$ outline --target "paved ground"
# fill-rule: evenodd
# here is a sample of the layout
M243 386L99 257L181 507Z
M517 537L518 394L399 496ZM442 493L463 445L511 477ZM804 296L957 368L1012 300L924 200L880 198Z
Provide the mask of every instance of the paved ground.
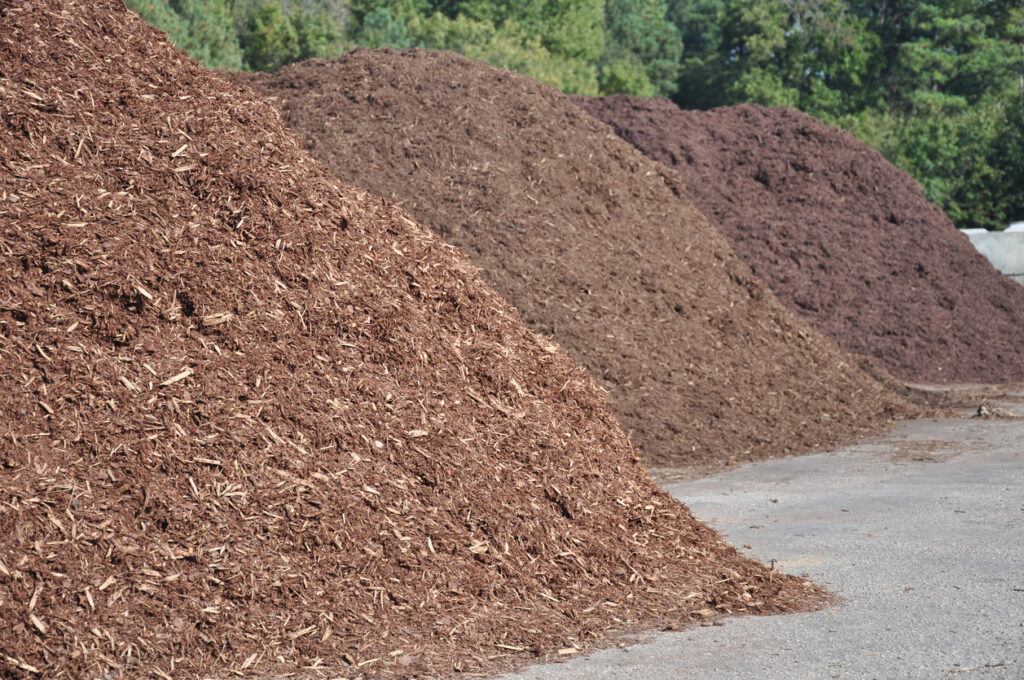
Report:
M653 635L646 644L608 650L560 664L527 668L507 680L539 680L576 678L657 680L763 678L1024 679L1024 420L966 420L910 421L891 433L836 452L754 464L721 475L667 487L700 517L725 533L734 544L790 573L805 574L847 599L845 603L822 613L726 619L724 625Z

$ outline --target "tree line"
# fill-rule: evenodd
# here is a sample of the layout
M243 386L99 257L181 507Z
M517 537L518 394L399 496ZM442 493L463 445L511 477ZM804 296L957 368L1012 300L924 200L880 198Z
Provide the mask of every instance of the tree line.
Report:
M209 68L275 70L288 63L313 57L330 58L357 46L403 48L416 46L455 51L503 68L517 70L573 94L629 94L668 97L684 108L705 108L747 102L795 107L854 133L921 182L929 198L939 204L959 227L1002 228L1012 219L1024 219L1024 8L1018 0L151 0L127 0L127 4Z

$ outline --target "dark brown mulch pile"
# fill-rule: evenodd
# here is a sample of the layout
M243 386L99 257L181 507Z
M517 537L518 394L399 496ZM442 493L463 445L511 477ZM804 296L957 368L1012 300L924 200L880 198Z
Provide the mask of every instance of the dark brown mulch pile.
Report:
M612 629L701 621L726 613L786 611L821 603L821 590L745 559L652 484L588 374L546 341L530 332L508 304L483 283L463 255L381 199L342 184L310 159L270 107L205 71L114 0L33 0L0 7L0 556L0 676L7 678L266 677L266 673L332 667L345 676L419 677L498 668L538 656L597 645Z
M286 123L303 138L311 153L345 180L390 197L470 255L489 281L520 309L535 330L553 337L566 351L587 366L609 392L612 408L650 463L703 467L814 450L881 426L904 408L897 397L865 374L856 363L782 307L686 198L676 174L649 160L549 86L451 54L418 50L404 52L359 50L335 60L294 64L273 75L237 75L279 105Z
M919 184L851 135L794 110L747 105L704 111L683 111L667 100L617 97L575 100L646 154L679 170L695 203L719 226L737 252L786 304L848 351L870 356L901 379L920 382L1018 382L1024 380L1024 288L998 273L935 205L927 201Z

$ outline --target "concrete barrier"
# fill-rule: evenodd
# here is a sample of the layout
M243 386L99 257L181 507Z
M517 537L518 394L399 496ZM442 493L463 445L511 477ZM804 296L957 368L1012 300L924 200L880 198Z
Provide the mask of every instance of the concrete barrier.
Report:
M1003 231L989 231L982 229L965 229L963 230L977 250L989 260L997 270L1024 285L1024 229L1015 229Z

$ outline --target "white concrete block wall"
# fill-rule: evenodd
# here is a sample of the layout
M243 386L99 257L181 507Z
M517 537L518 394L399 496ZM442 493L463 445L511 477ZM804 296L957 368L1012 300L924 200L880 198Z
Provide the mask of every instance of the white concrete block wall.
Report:
M1016 223L1010 226L1021 225L1017 228L998 232L981 229L967 229L963 230L977 250L989 260L997 270L1024 285L1024 223Z

